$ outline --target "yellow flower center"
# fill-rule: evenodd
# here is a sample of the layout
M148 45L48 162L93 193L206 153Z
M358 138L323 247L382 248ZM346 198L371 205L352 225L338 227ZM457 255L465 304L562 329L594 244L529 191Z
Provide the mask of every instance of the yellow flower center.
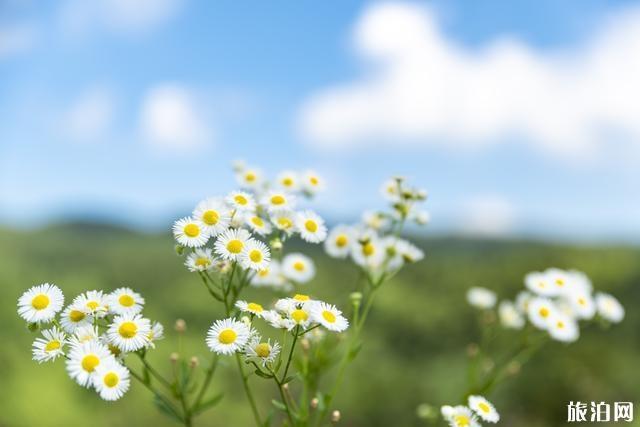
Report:
M81 365L83 369L87 372L93 372L98 365L100 364L100 360L96 355L92 354L87 354L89 355L84 356L81 362Z
M211 262L208 258L200 257L196 259L195 264L197 266L202 267L206 267L210 265L211 263Z
M60 349L61 345L60 341L56 340L52 340L46 344L45 349L46 352L54 351L55 350Z
M338 236L337 237L335 241L336 245L337 246L341 248L344 247L348 244L348 239L346 235L342 234Z
M285 198L281 195L275 195L271 197L271 203L274 205L281 205L285 203L286 202Z
M266 358L270 355L271 351L270 345L267 343L260 343L255 347L255 351L258 356L262 358Z
M318 229L318 225L315 221L311 220L307 220L305 223L305 226L306 230L312 233L315 233Z
M237 335L237 333L232 329L223 329L225 330L221 331L218 338L220 343L228 345L229 344L231 344L236 341Z
M539 288L544 289L546 287L546 283L542 281L538 283Z
M292 227L293 225L293 223L291 219L286 217L282 217L277 220L279 227L283 229L288 229Z
M257 178L257 175L253 172L247 172L245 175L245 180L250 183L255 182Z
M539 313L543 318L547 318L549 315L550 314L549 309L548 309L544 307L542 308L540 308Z
M103 381L106 386L110 388L116 387L119 382L119 378L117 374L113 372L109 372L104 376Z
M289 177L284 177L281 182L283 186L288 187L289 187L293 186L294 182L294 180L293 179Z
M120 326L118 330L119 334L124 338L131 338L135 336L137 332L138 328L136 324L134 322L126 321L128 322L123 322Z
M200 233L200 229L197 224L189 223L184 226L183 230L185 235L192 238L197 237Z
M69 319L73 322L78 322L82 321L85 317L85 315L82 311L76 310L71 310L69 313Z
M301 323L307 320L309 316L308 317L308 313L301 309L297 309L293 311L292 310L291 317L296 323Z
M478 405L479 409L483 412L488 414L491 411L489 405L483 402L480 402Z
M319 179L317 177L313 176L312 176L310 177L309 178L309 182L313 185L315 186L319 184Z
M455 421L457 427L466 427L470 426L470 420L468 416L464 415L458 415L454 416L454 423Z
M293 264L293 268L298 271L301 272L305 270L305 265L303 262L299 261L298 261Z
M259 217L255 216L251 218L251 222L256 226L259 227L263 227L264 225L264 221Z
M227 248L229 252L235 254L239 254L242 250L244 245L242 241L237 239L232 239L234 240L230 240L227 244Z
M562 278L559 278L555 280L555 283L560 287L564 286L565 282Z
M96 301L90 301L86 303L86 305L91 311L95 310L99 307L99 303Z
M33 298L31 304L34 309L38 310L42 310L48 307L50 303L50 300L48 296L44 294L39 294Z
M248 310L251 311L259 313L263 311L263 307L259 304L251 302L247 306Z
M248 204L248 200L245 196L241 195L236 195L234 198L235 202L238 204L243 206Z
M203 213L202 218L203 222L206 224L211 226L217 224L220 216L218 212L214 210L208 210Z
M366 257L372 256L375 252L375 246L371 243L370 242L365 244L362 247L362 251L363 255L368 256Z
M584 306L586 304L586 300L583 298L581 297L578 299L578 303L582 306Z
M134 306L135 302L134 298L130 295L124 294L126 295L121 295L118 300L121 306L128 307Z
M308 295L300 294L295 294L293 298L294 300L303 302L311 300L310 299L310 297Z
M256 249L254 249L250 251L249 256L250 260L255 263L258 263L262 261L263 257L263 256L262 252Z
M335 314L330 311L326 310L325 309L322 313L323 318L328 322L331 323L335 323L336 319L336 318Z
M557 322L557 327L560 329L564 329L564 322L560 321Z
M258 276L263 277L267 277L269 274L270 270L267 268L258 271Z

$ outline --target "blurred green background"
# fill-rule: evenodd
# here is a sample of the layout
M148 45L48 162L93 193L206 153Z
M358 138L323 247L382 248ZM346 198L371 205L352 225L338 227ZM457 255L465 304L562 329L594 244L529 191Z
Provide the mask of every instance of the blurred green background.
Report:
M422 262L407 268L383 288L366 328L364 346L334 404L343 413L343 426L422 426L415 409L419 403L456 404L466 385L466 346L479 338L475 312L465 301L466 288L476 284L496 290L500 296L512 298L522 287L522 278L526 272L551 266L581 269L591 277L596 289L613 293L625 306L627 315L623 323L608 330L590 327L574 345L548 344L528 365L489 396L503 415L503 426L565 426L567 401L635 401L637 413L640 396L640 356L638 303L640 296L640 249L635 247L569 246L528 241L497 241L438 238L418 240L428 257ZM0 230L0 291L3 349L0 353L0 426L170 426L175 424L157 412L147 391L135 382L126 397L115 403L102 402L93 392L82 389L67 377L62 361L40 365L31 361L30 346L34 337L16 315L15 302L24 289L42 282L54 282L64 290L67 302L83 290L102 289L109 291L125 284L142 293L147 301L144 314L165 324L168 336L150 356L156 365L168 373L168 355L178 347L172 325L176 318L184 318L188 325L184 356L210 357L204 342L205 331L212 321L222 315L220 308L207 297L197 276L188 273L172 250L173 242L168 234L138 234L116 227L81 224L67 224L34 231ZM318 246L299 246L313 257L318 266L317 278L305 287L305 292L348 308L348 297L357 276L352 264L327 258ZM226 396L220 405L195 421L198 426L250 426L252 421L231 359L215 376L211 393L223 391ZM276 390L254 377L264 412ZM250 297L268 304L276 297L272 291L249 289ZM508 340L511 332L504 332L502 339Z

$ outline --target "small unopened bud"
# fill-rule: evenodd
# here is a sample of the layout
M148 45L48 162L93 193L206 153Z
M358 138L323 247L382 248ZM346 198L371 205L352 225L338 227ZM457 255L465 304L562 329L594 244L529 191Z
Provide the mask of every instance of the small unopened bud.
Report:
M282 241L278 238L275 238L271 240L270 244L271 248L275 251L279 251L282 250L283 246L283 245Z
M181 256L184 254L185 248L184 246L178 244L177 246L176 244L174 248L177 255Z
M331 415L331 421L333 424L337 424L340 420L341 416L341 414L339 410L334 410Z
M195 356L191 357L191 358L189 363L191 368L196 368L199 364L199 359Z
M186 322L182 319L177 319L174 326L175 330L179 333L182 333L186 331Z
M478 345L474 343L472 343L467 346L467 355L472 358L477 356L479 349Z
M248 326L252 325L251 324L251 319L247 316L242 316L241 321L243 323Z
M433 406L426 403L421 403L423 404L418 405L416 409L416 413L419 418L425 420L436 420L438 417L438 412Z
M39 330L39 326L38 323L31 323L27 324L27 327L30 332L35 332Z
M288 383L286 383L282 385L282 390L284 391L288 391L289 388Z
M355 306L359 306L362 300L363 296L364 295L360 292L352 292L349 296L351 303Z
M319 402L318 398L312 398L310 402L310 405L312 409L316 409L318 407L319 403Z
M175 352L171 353L169 358L170 358L171 363L175 363L177 362L179 358L179 354Z

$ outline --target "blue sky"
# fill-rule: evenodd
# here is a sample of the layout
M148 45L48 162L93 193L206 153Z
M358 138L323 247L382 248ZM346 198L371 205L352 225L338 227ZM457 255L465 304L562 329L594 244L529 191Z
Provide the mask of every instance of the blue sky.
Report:
M628 52L640 52L639 9L633 2L592 0L485 2L465 1L407 2L217 2L169 0L122 1L116 0L44 2L11 0L0 3L0 222L10 226L34 226L72 216L115 220L148 228L162 228L203 197L233 189L230 161L240 157L273 173L285 168L314 168L326 176L330 186L314 206L333 219L354 219L363 208L379 206L378 185L390 174L404 174L429 191L434 230L494 235L532 234L550 238L636 240L640 239L640 140L638 109L627 102L640 96L634 73L640 66Z

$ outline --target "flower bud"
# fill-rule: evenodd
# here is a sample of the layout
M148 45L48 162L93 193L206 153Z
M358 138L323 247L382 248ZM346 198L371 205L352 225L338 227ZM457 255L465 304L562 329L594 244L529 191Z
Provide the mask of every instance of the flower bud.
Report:
M27 327L30 332L36 332L39 330L39 326L38 323L31 323L27 324Z
M363 296L364 295L360 292L352 292L349 296L351 303L355 306L359 306L362 300Z
M284 391L288 391L289 387L288 383L284 383L286 384L282 384L282 390Z
M316 409L318 407L319 403L319 402L318 398L315 398L315 397L311 399L310 404L310 405L312 409Z
M478 345L474 343L470 343L467 347L466 352L467 350L467 355L471 358L475 357L478 355L479 349Z
M242 316L241 321L243 323L247 326L250 326L251 324L251 319L247 316Z
M196 356L192 356L190 360L190 367L192 368L196 368L199 364L199 360Z
M177 255L181 256L184 254L185 248L184 246L177 244L174 248Z
M179 333L182 333L186 331L186 322L182 319L177 319L174 326L175 330Z
M438 411L432 406L423 402L422 404L418 405L416 409L416 414L420 419L427 420L431 420L435 421L438 417Z
M283 246L283 245L282 241L278 238L277 237L273 239L272 239L270 243L270 245L273 251L278 251L282 250Z
M309 339L305 338L303 338L300 342L301 348L302 348L304 352L308 352L308 351L310 348L310 343Z
M174 353L171 353L169 358L171 363L174 364L178 361L179 357L179 354L176 352L172 352Z
M337 424L340 420L341 416L341 414L339 410L334 410L331 415L331 421L333 424Z

